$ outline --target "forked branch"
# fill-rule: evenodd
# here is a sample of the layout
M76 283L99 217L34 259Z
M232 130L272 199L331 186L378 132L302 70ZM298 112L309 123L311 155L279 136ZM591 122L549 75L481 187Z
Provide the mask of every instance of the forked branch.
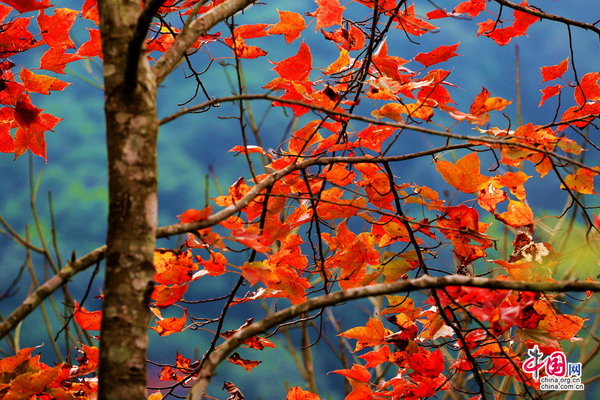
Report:
M186 52L198 38L200 36L207 33L213 26L256 2L258 0L230 0L223 3L204 14L194 21L182 31L168 51L163 54L153 67L153 71L156 77L158 83L162 82L169 74L180 62L183 58Z

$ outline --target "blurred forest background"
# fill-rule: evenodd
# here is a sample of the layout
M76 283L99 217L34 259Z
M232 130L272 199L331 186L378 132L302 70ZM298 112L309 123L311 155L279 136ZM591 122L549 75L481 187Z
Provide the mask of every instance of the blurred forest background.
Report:
M58 244L64 260L74 251L80 256L104 243L107 211L107 184L101 62L94 59L70 64L63 79L74 84L62 91L34 99L36 105L63 119L53 133L47 135L48 163L34 156L32 166L35 179L41 175L36 205L49 238L50 224L47 194L52 193ZM555 97L539 109L541 82L540 67L555 64L572 56L566 27L549 21L543 21L532 26L527 36L514 39L507 46L499 47L486 37L476 37L477 26L473 21L448 18L431 22L441 28L438 34L410 40L398 34L389 44L391 54L410 59L420 52L427 52L441 44L460 42L459 55L440 66L453 71L447 80L458 86L451 93L459 108L466 111L483 85L493 94L513 101L506 111L516 129L517 117L516 86L516 55L518 50L521 74L522 117L524 121L543 124L551 121L558 105ZM176 216L188 208L205 208L206 198L218 196L241 176L249 177L245 159L226 151L242 142L238 122L225 117L237 114L231 102L202 114L190 114L162 127L159 140L159 226L177 222ZM268 349L256 356L264 362L249 375L239 367L233 367L213 384L225 379L234 381L249 398L282 398L286 385L303 384L290 357L283 356L282 351ZM2 186L0 193L0 215L21 233L33 222L29 202L29 158L27 154L14 161L10 155L0 155ZM192 58L195 70L202 71L215 61L201 78L209 97L227 96L234 92L235 72L230 63L231 50L219 41L207 45ZM252 43L269 51L268 56L242 62L248 93L265 93L261 87L275 77L269 60L278 61L296 53L300 40L287 45L283 37L252 39ZM288 137L295 123L290 112L263 102L253 102L252 107L265 148L275 148ZM164 117L178 110L181 104L194 105L207 99L201 92L193 100L196 84L185 65L165 82L159 95L159 116ZM152 343L161 343L159 348L151 346L153 360L173 360L176 351L190 358L203 353L209 337L190 330L179 334L176 341L162 339L150 331ZM528 200L533 209L558 214L566 207L567 195L557 195L557 179L549 176L542 181L527 183ZM598 38L580 29L573 29L572 49L579 76L598 69L600 58ZM24 263L24 249L0 235L1 294L6 291ZM600 19L597 0L579 0L575 2L543 1L544 11L588 22ZM277 23L277 9L301 12L298 1L267 1L268 6L256 6L235 19L236 23ZM420 160L417 169L404 162L395 172L404 182L426 184L434 188L443 182L431 161ZM337 57L333 42L310 39L316 34L313 25L302 32L313 53L314 77ZM26 319L21 329L21 347L28 347L49 342L38 311ZM365 322L367 314L357 303L336 308L332 314L351 318L344 321L343 330ZM595 275L598 265L594 254L578 254L576 248L583 238L582 226L569 248L582 270ZM318 382L321 394L341 398L342 376L329 376ZM228 293L228 284L220 287L216 280L207 285L193 285L187 296L196 293L203 298ZM15 295L0 302L0 314L5 315L23 299L29 289L26 284L19 284ZM404 153L434 147L436 140L425 136L415 141L398 143L397 147ZM89 269L69 285L75 299L83 297L92 273ZM437 6L452 10L456 1L416 1L417 12L423 16ZM93 297L101 293L102 281L100 273L93 282L85 307L94 310L101 306ZM316 352L315 360L325 370L340 368L326 352ZM39 65L32 51L26 55L14 57L13 62L33 69ZM89 40L84 24L77 24L71 36L77 45ZM225 329L235 329L247 319L243 308L233 308L234 323ZM79 2L54 0L56 7L80 7ZM177 238L161 241L160 247L177 247ZM53 353L46 346L41 359L50 364ZM231 35L222 23L218 28L222 38ZM461 124L461 133L470 134L472 126ZM44 276L44 265L36 265L40 279ZM283 378L279 372L273 382L273 371L286 371ZM210 180L209 191L204 190L207 174ZM600 204L597 198L589 198L596 206ZM494 18L487 14L476 19ZM35 229L29 228L35 242ZM571 68L566 76L573 77ZM498 120L499 127L507 122ZM552 188L550 197L546 187ZM593 369L600 369L597 361Z

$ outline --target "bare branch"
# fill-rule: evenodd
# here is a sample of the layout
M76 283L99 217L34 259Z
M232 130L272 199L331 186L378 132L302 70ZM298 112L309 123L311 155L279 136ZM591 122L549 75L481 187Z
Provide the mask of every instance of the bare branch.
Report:
M315 298L309 299L305 302L277 312L266 318L238 331L214 351L200 373L199 378L188 394L188 400L200 400L205 391L216 368L228 355L243 343L246 339L264 332L286 321L290 320L307 312L351 300L380 295L418 290L441 288L449 286L463 286L493 289L521 290L536 292L593 291L600 292L600 283L579 281L545 282L511 281L477 277L469 277L462 275L454 275L439 277L425 275L419 278L391 283L353 288L348 290L334 292Z
M59 270L57 274L53 276L40 286L25 299L0 325L0 339L7 335L20 322L49 296L55 291L65 284L75 275L103 259L106 248L106 246L102 246L80 258L69 262L66 266Z
M189 47L194 43L199 36L207 33L213 26L256 2L258 0L229 0L209 11L194 21L185 29L181 33L169 49L156 63L152 68L157 80L157 84L163 81L174 68L180 63Z

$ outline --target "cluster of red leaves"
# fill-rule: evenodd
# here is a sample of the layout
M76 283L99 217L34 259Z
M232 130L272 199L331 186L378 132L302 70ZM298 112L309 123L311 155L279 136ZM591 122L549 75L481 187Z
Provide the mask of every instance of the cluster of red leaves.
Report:
M37 348L27 348L19 350L16 355L0 359L0 398L14 400L28 400L33 398L43 400L64 400L87 399L95 397L97 389L96 379L84 377L97 369L99 357L99 350L95 347L83 345L77 358L78 364L72 365L65 363L51 367L39 361L40 355L31 356Z
M53 91L61 91L70 84L48 75L38 73L22 67L17 74L14 63L9 58L41 46L48 46L41 57L38 69L63 74L67 64L85 57L99 55L99 46L96 52L88 42L75 51L75 46L70 37L70 31L78 15L91 20L97 19L92 10L95 6L95 0L87 0L80 11L64 8L53 8L50 15L50 1L32 1L3 1L13 7L0 5L0 54L5 61L0 63L0 152L14 153L15 159L28 150L41 157L46 158L46 149L45 134L53 129L61 119L47 113L32 104L31 94L49 95ZM35 19L41 35L33 34L30 25L32 18L18 15L36 10L38 14Z
M466 352L477 362L482 373L498 376L512 376L516 379L537 388L538 383L526 377L520 369L522 354L516 354L513 349L516 345L501 342L498 336L514 328L516 341L531 347L537 342L533 338L546 337L542 353L547 354L563 350L558 340L564 339L575 340L575 335L581 328L585 319L559 314L547 298L534 293L459 287L449 287L439 293L441 305L459 307L458 313L468 313L471 317L490 324L489 329L475 329L464 335L464 340L457 342L463 350L460 356L449 365L445 365L448 361L440 350L431 351L430 342L435 339L453 337L454 333L441 317L435 306L428 309L416 308L410 297L388 296L389 305L382 313L396 328L396 332L386 328L380 320L371 318L364 327L356 327L341 333L344 338L356 340L355 353L369 347L374 349L358 356L365 361L364 365L356 363L349 369L332 371L347 377L353 390L345 399L405 398L416 399L433 396L440 391L449 389L448 378L442 373L447 369L459 372L472 370L473 366ZM391 379L381 381L377 386L371 383L372 375L369 370L385 363L391 363L395 369ZM430 297L430 303L437 303Z

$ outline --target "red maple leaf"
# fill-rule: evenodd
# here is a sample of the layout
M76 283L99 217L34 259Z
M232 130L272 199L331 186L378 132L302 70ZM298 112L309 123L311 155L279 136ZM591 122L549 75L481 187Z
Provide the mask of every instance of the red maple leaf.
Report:
M461 3L454 8L453 13L468 13L471 18L477 17L480 13L486 9L486 0L469 0Z
M24 13L32 11L41 10L52 6L48 0L2 0L2 2L8 4L14 8L20 13Z
M54 10L54 15L49 16L42 10L37 18L38 24L41 30L42 37L45 43L52 48L65 49L71 49L75 48L74 44L69 36L69 32L74 23L76 18L79 13L78 11L66 8L58 8Z
M542 82L544 82L556 79L560 77L567 71L568 67L568 58L567 58L558 64L553 66L544 66L540 68L542 76Z
M165 318L163 319L158 310L154 309L153 308L153 312L160 318L156 321L157 326L149 328L155 331L161 336L167 336L179 332L184 328L187 318L187 309L184 309L184 313L182 317L178 318L177 317Z
M102 60L102 49L101 44L100 29L92 29L88 28L90 40L82 44L78 49L76 53L77 56L86 57L92 57L99 56Z
M102 318L102 311L95 311L91 312L79 305L79 304L76 300L74 303L75 310L74 311L74 316L75 320L80 327L84 330L100 330Z
M52 91L61 91L65 88L70 85L70 83L62 81L56 78L45 75L36 74L27 69L21 68L20 77L27 91L48 95L52 89Z
M247 372L252 372L250 371L261 363L261 361L257 361L245 359L240 356L237 352L232 353L227 359L227 361L233 364L239 365L243 367Z
M459 42L458 44L447 46L440 46L430 52L426 53L418 53L414 60L422 64L426 67L442 62L446 61L452 57L459 55L455 52L459 45Z
M312 65L312 55L309 46L303 42L300 47L296 55L283 60L277 63L274 69L279 75L282 78L294 81L305 81L308 79Z
M279 15L280 21L267 30L267 33L271 35L277 35L279 34L284 35L286 43L290 43L296 39L299 38L301 33L306 27L304 19L300 14L288 11L278 11Z
M342 25L342 13L346 8L343 6L341 6L339 0L315 0L318 6L317 10L310 15L317 17L316 31L317 29L329 27L333 25Z

